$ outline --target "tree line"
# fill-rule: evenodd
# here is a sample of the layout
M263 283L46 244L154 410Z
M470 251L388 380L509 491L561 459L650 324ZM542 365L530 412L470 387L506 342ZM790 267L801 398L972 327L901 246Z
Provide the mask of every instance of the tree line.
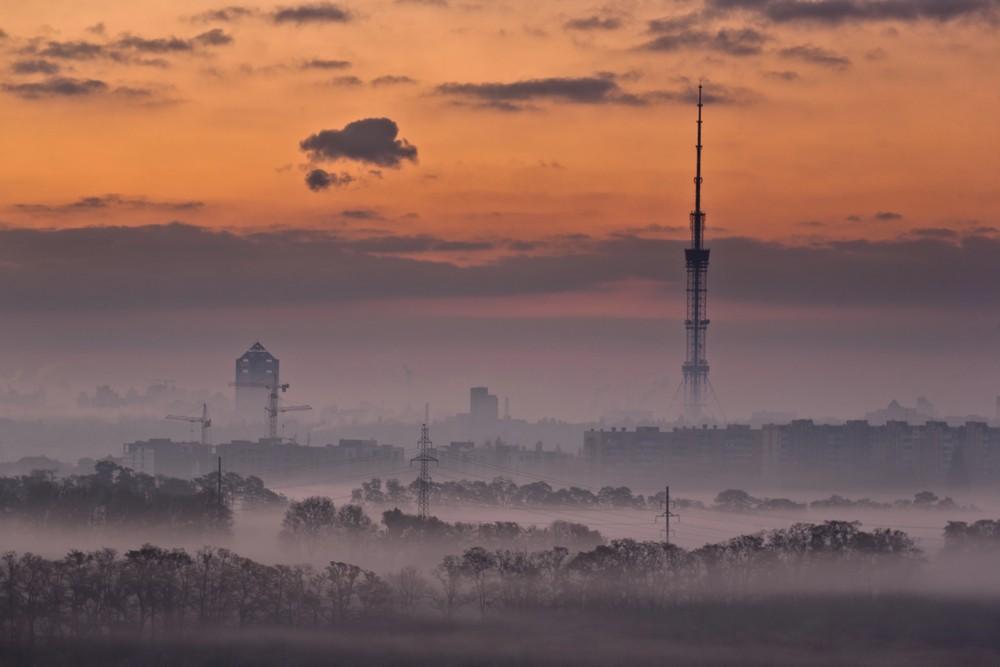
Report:
M977 509L971 506L963 507L949 497L942 498L929 491L917 492L912 499L899 499L892 502L880 502L867 498L854 500L834 494L825 499L812 501L808 503L798 502L785 498L758 498L741 489L729 489L719 493L716 497L712 509L741 512L756 511L802 511L809 509L918 510L968 511Z
M393 550L423 546L473 544L515 546L528 549L559 544L574 550L589 549L605 541L601 533L579 523L557 520L544 527L524 526L512 521L477 522L447 522L435 517L421 518L396 508L382 512L380 522L376 524L361 505L349 504L337 508L332 499L320 495L289 503L282 522L281 538L285 543L302 547L309 556L338 543L356 547L385 546Z
M191 630L266 627L322 628L366 618L426 614L486 616L494 611L543 610L647 610L700 601L737 601L816 590L875 593L902 584L918 572L923 556L907 533L894 530L864 530L857 522L829 521L820 524L805 523L686 550L668 543L616 540L576 552L561 546L538 550L499 548L477 545L444 557L428 572L409 566L383 575L349 563L333 560L323 567L263 564L221 548L204 548L194 553L148 545L120 554L109 548L90 552L75 551L52 561L33 554L5 553L0 560L0 634L10 642L29 642L78 637L134 636L147 638ZM977 539L977 548L1000 551L1000 520L969 525L952 523L944 533L948 544L957 548Z
M520 485L507 478L496 477L490 481L468 479L431 482L429 489L432 502L448 504L473 504L508 507L550 506L627 508L645 510L661 510L665 499L665 490L651 495L636 494L628 486L603 486L596 492L577 486L554 488L543 480ZM891 502L880 502L867 498L855 500L836 495L806 503L784 498L758 498L741 489L727 489L717 495L712 506L697 500L674 497L670 502L674 508L710 509L724 511L804 511L808 509L853 509L876 510L903 509L934 510L968 510L976 508L960 506L949 497L941 498L929 491L918 492L912 499L901 499ZM352 491L352 502L361 505L381 506L386 505L405 506L414 505L418 490L418 480L405 485L395 478L385 480L375 477Z
M36 471L27 475L0 478L0 516L34 527L116 528L147 527L169 528L182 532L203 532L216 534L231 529L234 505L246 508L284 507L288 503L285 497L266 488L259 478L242 476L229 472L222 475L220 496L218 475L214 473L190 480L141 473L108 461L98 461L93 473L58 477L50 471Z

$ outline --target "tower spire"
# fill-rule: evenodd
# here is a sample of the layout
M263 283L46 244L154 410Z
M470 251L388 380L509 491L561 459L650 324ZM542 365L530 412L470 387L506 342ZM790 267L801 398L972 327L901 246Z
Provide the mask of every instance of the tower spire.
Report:
M704 247L704 224L705 216L701 201L702 171L702 130L703 88L699 83L698 99L695 189L695 205L690 217L691 235L691 246L685 250L687 304L685 325L686 331L686 359L682 366L684 397L684 421L690 424L702 423L705 419L705 399L708 386L709 367L706 355L706 335L709 322L707 315L707 275L710 251Z
M695 248L701 248L703 240L703 213L701 209L702 159L702 128L703 122L702 117L703 101L702 96L703 88L701 83L698 87L698 101L696 159L696 175L694 180L695 186L695 206L692 233L693 231L693 244Z

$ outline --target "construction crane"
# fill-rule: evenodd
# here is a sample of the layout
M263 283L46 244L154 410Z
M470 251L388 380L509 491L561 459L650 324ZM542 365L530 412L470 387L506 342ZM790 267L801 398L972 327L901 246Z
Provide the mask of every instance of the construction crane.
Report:
M283 408L279 406L279 402L280 394L286 392L290 386L288 383L281 384L277 384L253 382L240 382L236 383L230 383L230 386L243 387L253 387L262 388L268 390L268 401L265 410L268 417L268 438L274 440L278 438L278 418L281 413L293 411L312 410L311 406L306 405L290 406Z
M281 413L312 410L312 407L309 405L294 405L290 406L278 407L278 412ZM291 442L295 443L296 438L294 435ZM275 429L276 427L276 418L275 420ZM269 405L268 410L271 409ZM268 412L270 418L270 412Z
M203 408L201 416L167 415L166 419L171 420L188 422L193 425L197 423L201 425L201 439L200 441L202 445L207 445L209 440L209 430L212 423L208 412L207 403L203 403Z

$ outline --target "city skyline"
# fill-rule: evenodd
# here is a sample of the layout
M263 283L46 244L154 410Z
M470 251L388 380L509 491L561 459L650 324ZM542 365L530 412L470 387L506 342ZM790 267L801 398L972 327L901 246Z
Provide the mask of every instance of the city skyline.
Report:
M12 128L0 173L0 262L6 272L4 349L11 350L2 381L14 387L73 387L167 376L191 385L215 386L226 357L258 338L272 342L298 371L302 392L403 404L406 366L434 404L472 383L496 385L539 412L579 420L630 403L665 411L683 359L683 252L690 208L693 95L703 78L712 121L706 187L712 250L713 374L729 414L785 409L804 415L851 417L894 399L929 394L949 412L991 414L1000 366L990 353L999 341L997 279L996 100L985 83L995 54L996 3L759 2L552 3L372 2L227 7L205 2L55 3L40 7L5 2L0 62L0 120Z

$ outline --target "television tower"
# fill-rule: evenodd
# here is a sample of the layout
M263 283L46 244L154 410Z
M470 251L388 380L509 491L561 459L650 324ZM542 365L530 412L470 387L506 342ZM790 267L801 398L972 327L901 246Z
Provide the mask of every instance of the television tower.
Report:
M411 463L420 462L420 472L417 480L418 502L418 516L422 519L429 519L430 507L429 499L431 487L431 479L429 467L432 462L436 463L439 461L433 455L432 442L429 436L429 429L425 418L425 423L421 427L421 436L418 442L419 455L411 459Z
M706 356L706 335L709 322L707 315L707 277L710 251L704 245L705 213L701 209L702 161L702 85L698 87L698 104L695 189L695 207L690 216L691 246L685 250L687 280L686 289L687 295L686 326L686 359L682 366L684 398L683 419L690 424L704 423L706 397L710 387L708 378L709 366Z

